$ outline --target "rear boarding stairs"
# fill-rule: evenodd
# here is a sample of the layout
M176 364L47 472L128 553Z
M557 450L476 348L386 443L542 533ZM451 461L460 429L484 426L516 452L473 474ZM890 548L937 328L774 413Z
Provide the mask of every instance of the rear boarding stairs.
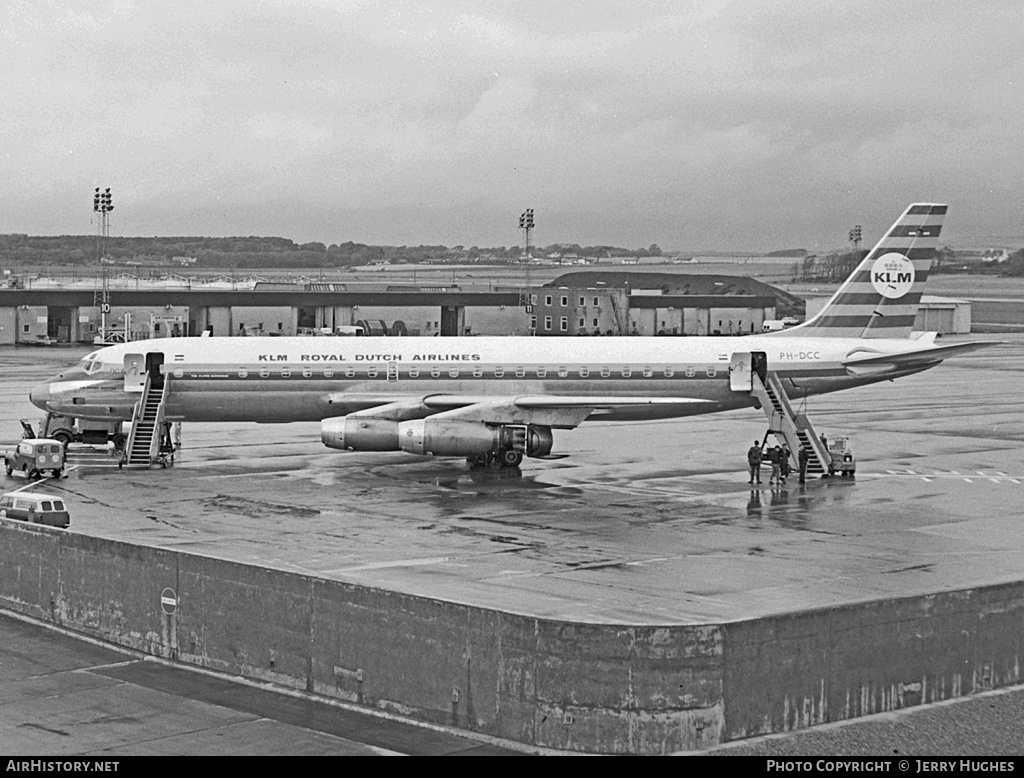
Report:
M750 394L757 399L769 422L768 432L784 442L791 453L793 470L799 471L799 452L804 449L808 454L807 474L824 476L832 474L832 459L825 444L816 433L810 420L805 413L795 411L776 372L763 369L767 361L765 354L756 352L751 354L734 354L730 370L733 389L749 390Z

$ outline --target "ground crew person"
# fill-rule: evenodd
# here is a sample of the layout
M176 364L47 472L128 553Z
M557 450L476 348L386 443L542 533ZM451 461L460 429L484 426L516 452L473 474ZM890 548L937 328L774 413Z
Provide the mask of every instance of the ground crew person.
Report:
M768 457L772 467L772 471L768 484L777 483L781 484L781 450L778 445L768 450Z
M783 444L781 451L781 458L780 463L782 483L785 483L790 474L791 468L791 453L786 444Z
M761 446L756 439L753 446L748 451L747 455L749 470L749 479L748 483L761 483L760 470L763 456Z
M809 455L806 447L802 445L798 453L799 473L799 483L805 483L809 460Z

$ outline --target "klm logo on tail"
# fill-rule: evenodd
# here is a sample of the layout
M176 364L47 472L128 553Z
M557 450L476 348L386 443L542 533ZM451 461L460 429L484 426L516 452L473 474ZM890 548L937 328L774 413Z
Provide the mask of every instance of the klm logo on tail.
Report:
M902 254L892 252L879 257L875 262L871 270L872 283L876 291L884 297L891 299L898 299L906 295L913 287L915 276L914 264Z
M906 338L910 336L930 268L936 255L937 244L947 206L939 204L913 204L907 209L818 314L806 323L785 331L785 337Z

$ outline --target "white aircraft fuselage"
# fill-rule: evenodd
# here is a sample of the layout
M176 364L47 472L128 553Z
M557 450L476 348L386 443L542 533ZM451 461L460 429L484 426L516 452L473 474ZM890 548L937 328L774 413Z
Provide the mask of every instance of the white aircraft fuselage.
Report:
M755 383L778 379L777 388L790 397L804 397L900 377L938 365L944 358L992 344L966 343L936 347L933 334L915 335L912 329L947 207L939 203L912 203L814 319L789 330L742 337L406 338L357 337L171 338L116 345L91 353L77 366L31 391L31 401L50 412L86 419L129 420L146 386L160 389L159 405L140 406L141 418L152 412L145 426L176 421L321 422L321 438L326 446L342 449L464 455L481 464L517 465L523 456L548 457L552 449L552 429L571 429L589 418L616 421L651 420L710 413L758 405L760 396L775 405L777 397Z
M844 365L852 356L918 353L932 345L930 340L784 337L774 336L676 338L534 338L512 337L419 338L351 337L172 338L130 342L100 349L32 391L31 401L43 410L81 418L130 420L139 393L126 391L125 356L161 354L162 371L169 380L165 418L172 421L235 421L268 422L316 421L392 402L438 395L471 398L538 396L674 399L692 402L651 402L596 409L588 417L609 420L658 419L709 413L754 405L748 386L735 388L731 379L734 355L765 353L768 369L778 373L789 395L795 397L831 392L917 372L936 363L908 366L890 365L862 372Z

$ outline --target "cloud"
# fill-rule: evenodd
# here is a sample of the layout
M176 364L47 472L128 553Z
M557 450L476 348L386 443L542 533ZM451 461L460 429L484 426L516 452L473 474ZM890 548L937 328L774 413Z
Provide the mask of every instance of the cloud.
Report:
M79 207L95 184L114 185L123 195L114 226L146 225L149 233L238 232L244 225L302 240L339 241L356 214L364 238L391 243L514 244L515 218L528 203L543 213L544 240L747 247L769 240L826 242L841 222L894 210L933 191L972 200L965 212L990 221L1011 221L1024 107L1024 58L1014 37L1024 12L1016 1L986 0L966 6L922 0L907 4L733 0L628 4L613 2L350 2L297 0L285 3L52 3L11 0L0 9L0 39L10 63L0 93L6 112L0 169L12 186L0 199L11 231L88 232L88 210ZM283 198L296 207L267 207L268 199Z

